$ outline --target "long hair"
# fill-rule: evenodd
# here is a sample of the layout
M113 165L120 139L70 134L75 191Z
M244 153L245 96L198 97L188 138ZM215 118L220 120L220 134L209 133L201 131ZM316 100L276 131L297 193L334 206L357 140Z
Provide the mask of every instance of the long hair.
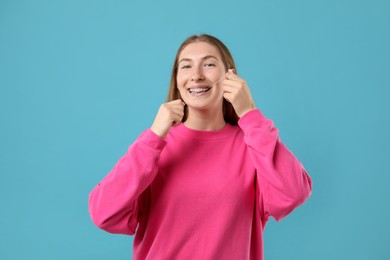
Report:
M180 46L177 52L174 62L171 76L170 85L167 98L167 102L182 98L179 91L177 87L177 83L178 61L180 55L183 49L188 45L195 42L205 42L217 48L221 56L226 72L230 69L237 71L233 58L230 52L226 46L220 40L213 36L206 34L201 34L199 35L193 35L187 38ZM231 103L224 99L223 100L223 110L224 120L228 123L236 126L239 118L234 109ZM188 111L187 106L185 106L184 115L182 122L186 121L188 115Z

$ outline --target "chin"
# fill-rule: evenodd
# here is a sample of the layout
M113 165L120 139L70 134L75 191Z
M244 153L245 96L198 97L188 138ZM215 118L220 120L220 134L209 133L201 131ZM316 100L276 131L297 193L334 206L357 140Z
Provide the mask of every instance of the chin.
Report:
M191 100L191 101L185 102L188 108L195 110L201 111L210 110L214 110L214 112L217 108L221 108L222 110L222 100L207 101L201 102L203 101L198 101Z

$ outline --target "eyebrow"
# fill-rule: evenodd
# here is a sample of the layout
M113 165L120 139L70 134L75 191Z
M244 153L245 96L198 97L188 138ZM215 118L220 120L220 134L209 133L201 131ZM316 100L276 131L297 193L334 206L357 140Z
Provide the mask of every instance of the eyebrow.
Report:
M208 55L204 56L201 60L203 60L201 61L206 60L210 58L213 58L217 60L219 60L218 58L212 55ZM184 61L191 61L193 60L188 58L184 58L182 59L177 63L179 64Z

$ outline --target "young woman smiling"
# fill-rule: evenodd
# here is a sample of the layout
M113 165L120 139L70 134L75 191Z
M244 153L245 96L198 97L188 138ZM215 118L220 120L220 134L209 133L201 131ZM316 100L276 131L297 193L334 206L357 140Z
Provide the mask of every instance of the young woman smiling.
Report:
M229 51L221 41L210 35L194 35L185 40L178 50L173 67L168 101L160 106L152 126L143 132L109 173L90 193L89 208L92 219L97 226L111 233L134 235L133 259L263 259L263 230L270 215L279 221L305 201L311 195L311 180L301 164L279 139L278 132L271 121L256 108L247 83L237 75L234 61Z

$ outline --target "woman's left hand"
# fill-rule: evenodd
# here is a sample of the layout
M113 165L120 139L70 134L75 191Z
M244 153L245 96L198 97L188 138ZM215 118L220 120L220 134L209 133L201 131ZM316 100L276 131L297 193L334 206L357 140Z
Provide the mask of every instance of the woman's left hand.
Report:
M255 109L255 105L253 100L248 86L245 80L236 75L232 69L229 69L226 74L226 78L222 83L223 96L227 101L231 103L235 111L239 117L242 117L243 115L251 110Z

